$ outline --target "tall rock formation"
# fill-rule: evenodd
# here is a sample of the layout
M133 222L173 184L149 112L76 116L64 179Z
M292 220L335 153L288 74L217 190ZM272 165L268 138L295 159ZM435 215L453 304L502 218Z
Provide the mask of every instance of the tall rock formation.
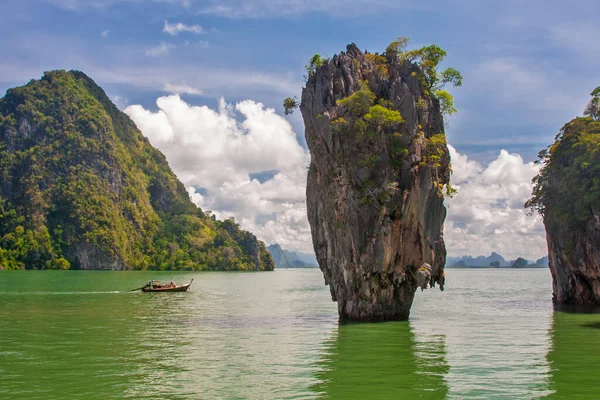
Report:
M542 215L546 231L549 265L553 280L553 302L559 304L578 304L583 305L600 304L600 151L600 113L591 114L587 117L575 119L564 125L552 146L541 152L539 162L544 164L538 176L534 178L533 197L525 204ZM600 94L600 86L596 91Z
M404 320L408 318L415 291L418 286L439 283L443 290L446 252L442 232L446 211L443 201L443 192L449 183L450 161L444 133L444 124L439 101L429 93L423 71L418 65L389 50L386 56L363 53L352 43L346 50L328 60L321 60L309 74L302 96L300 108L304 119L306 139L311 155L307 186L307 207L315 253L341 317L361 321Z
M190 201L187 191L171 170L163 154L151 146L127 115L118 110L102 89L82 72L52 71L22 87L10 89L0 101L0 269L35 269L162 269L273 270L273 262L264 245L252 233L244 231L232 219L221 222L207 215Z

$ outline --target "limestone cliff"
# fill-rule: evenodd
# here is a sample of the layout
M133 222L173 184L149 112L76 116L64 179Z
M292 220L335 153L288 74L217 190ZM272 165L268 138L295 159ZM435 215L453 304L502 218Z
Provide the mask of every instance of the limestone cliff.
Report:
M126 114L120 112L98 85L80 71L52 71L24 86L8 90L6 96L0 99L0 267L7 269L159 269L273 270L273 262L263 243L232 220L219 221L207 215L191 202L187 190L171 170L164 155L152 146Z
M449 181L450 161L444 133L444 124L439 101L429 93L420 66L394 53L388 53L385 57L361 52L353 43L345 51L325 61L309 74L302 96L300 108L304 119L306 139L311 155L307 186L307 206L315 253L341 317L361 321L404 320L408 318L415 291L418 286L439 283L443 290L446 252L442 232L446 211L443 201L443 193Z
M541 214L545 225L549 257L549 266L553 280L553 301L557 304L574 304L587 305L600 304L600 183L597 179L600 175L600 115L577 118L566 124L558 135L554 144L540 153L540 162L545 164L534 181L533 197L526 205Z

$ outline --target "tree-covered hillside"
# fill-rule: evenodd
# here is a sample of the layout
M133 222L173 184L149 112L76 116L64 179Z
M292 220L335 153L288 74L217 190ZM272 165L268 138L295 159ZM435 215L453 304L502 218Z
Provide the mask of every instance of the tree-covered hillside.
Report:
M540 152L539 159L543 166L539 175L534 178L533 197L525 205L545 217L548 216L567 225L583 227L585 223L599 213L600 189L600 121L591 115L586 117L578 117L567 123L556 137L555 143L547 149Z
M22 87L10 89L0 101L0 268L11 269L31 268L62 269L154 269L273 270L274 264L264 245L252 234L243 230L232 220L221 222L207 215L190 201L187 191L171 170L163 154L151 146L127 115L118 110L99 86L83 73L75 71L52 71Z

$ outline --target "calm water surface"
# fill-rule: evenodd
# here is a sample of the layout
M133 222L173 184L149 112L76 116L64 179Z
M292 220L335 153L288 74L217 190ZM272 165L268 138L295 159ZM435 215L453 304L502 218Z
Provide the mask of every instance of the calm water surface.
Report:
M440 399L547 399L600 398L600 314L554 313L551 302L551 280L548 270L447 270L447 290L418 292L409 322L374 324L338 324L337 311L319 270L305 269L258 273L56 272L50 271L0 272L0 399L117 399L121 398L182 399L243 399L315 398ZM151 279L184 281L195 279L190 293L127 293Z

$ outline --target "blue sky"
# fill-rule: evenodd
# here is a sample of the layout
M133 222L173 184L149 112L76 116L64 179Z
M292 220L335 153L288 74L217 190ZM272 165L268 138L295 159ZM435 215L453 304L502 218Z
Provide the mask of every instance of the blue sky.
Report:
M525 160L532 160L539 150L548 144L562 124L581 112L588 99L588 94L600 79L597 66L600 61L600 29L597 23L600 11L597 1L579 0L576 6L557 0L503 1L470 0L454 1L347 1L185 0L10 0L4 3L0 20L4 32L0 41L0 92L40 76L44 70L60 68L83 70L102 85L113 98L128 103L152 107L167 85L186 85L203 95L183 95L190 103L215 105L219 96L234 101L250 98L279 109L283 96L300 93L305 62L314 53L332 56L352 41L368 51L382 51L396 36L409 36L414 46L435 43L448 50L446 65L458 68L464 75L464 86L454 91L459 113L448 122L449 139L459 151L476 159L490 161L501 148L521 154ZM179 32L175 37L163 31L165 21L201 27L201 32ZM289 119L302 137L301 118L297 114Z
M463 87L452 89L459 112L447 122L448 141L453 145L453 180L460 193L449 202L445 233L450 256L487 254L496 250L507 258L522 256L533 260L545 254L545 234L539 218L527 216L522 206L531 191L530 180L537 170L530 163L539 151L548 145L565 122L582 113L592 89L600 84L600 6L597 0L579 0L576 4L555 0L453 0L447 1L269 0L3 0L0 16L0 93L13 86L21 85L51 69L76 69L84 71L105 89L114 102L128 113L153 144L165 153L176 175L190 188L194 202L224 218L231 215L269 244L276 241L289 250L311 251L310 232L306 219L305 190L307 159L300 113L284 118L281 104L284 97L301 94L305 63L315 53L331 57L353 41L362 49L380 53L397 36L409 36L414 47L435 43L449 51L445 63L462 71Z

